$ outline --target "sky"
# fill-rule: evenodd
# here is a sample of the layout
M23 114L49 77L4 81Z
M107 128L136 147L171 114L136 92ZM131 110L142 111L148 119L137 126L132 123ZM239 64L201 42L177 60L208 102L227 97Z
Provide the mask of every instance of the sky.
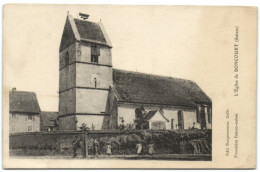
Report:
M66 18L67 11L76 19L79 12L88 13L90 21L97 22L101 20L109 36L113 46L112 51L112 64L114 68L193 80L200 86L209 97L213 97L219 94L226 95L225 91L219 92L217 88L222 87L227 81L215 82L226 76L224 72L232 72L232 67L225 65L233 61L232 57L223 61L223 57L228 56L232 51L233 41L234 21L239 21L238 15L231 15L227 17L228 9L224 8L205 8L186 6L128 6L78 5L23 5L25 6L5 5L4 10L4 90L7 91L14 87L21 91L35 91L42 111L58 111L58 106L59 72L58 68L59 64L59 46ZM227 89L233 86L228 85Z

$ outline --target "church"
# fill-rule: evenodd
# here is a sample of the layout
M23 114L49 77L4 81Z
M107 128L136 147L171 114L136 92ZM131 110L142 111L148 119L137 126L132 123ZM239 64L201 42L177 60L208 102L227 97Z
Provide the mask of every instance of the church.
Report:
M82 19L74 18L68 13L66 20L60 44L59 53L59 113L58 120L59 130L79 130L81 125L84 123L92 130L102 130L117 129L119 125L130 126L135 129L168 130L183 130L195 128L200 129L211 129L212 125L212 104L211 100L195 82L188 80L123 70L114 69L112 65L112 44L102 23L100 22L92 22L88 20L89 15L80 13L79 15Z

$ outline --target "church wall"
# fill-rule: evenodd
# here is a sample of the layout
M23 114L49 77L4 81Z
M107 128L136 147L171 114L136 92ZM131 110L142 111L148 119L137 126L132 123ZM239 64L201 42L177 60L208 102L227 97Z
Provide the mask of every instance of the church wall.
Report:
M77 55L76 61L91 63L91 44L83 43L81 43L78 47L80 48L78 48L80 51L80 55ZM108 65L112 65L111 53L111 49L105 46L99 46L100 50L100 55L98 59L98 64Z
M80 130L80 128L84 122L90 129L91 130L93 130L92 127L92 123L94 126L94 130L98 130L100 130L104 128L103 125L107 122L102 122L108 118L104 118L106 117L102 115L76 115L77 119L77 130Z
M59 68L61 69L61 68L65 67L65 58L68 51L69 57L69 64L70 64L75 61L76 61L76 54L77 56L76 51L77 43L74 43L72 44L68 47L64 49L60 52L60 61L59 65L60 64Z
M59 117L58 121L59 129L60 130L75 130L76 128L76 119L74 115L69 115L71 116L67 116Z
M76 64L71 64L73 65L70 65L66 67L61 69L60 72L60 76L59 80L60 78L59 90L62 91L63 91L76 86Z
M109 95L109 112L110 116L109 127L111 129L115 128L118 124L118 101L115 95L114 89L112 85L110 88Z
M106 108L108 100L108 90L104 90L88 89L83 89L77 88L76 91L76 113L90 113L99 114L103 112L106 112Z
M178 111L181 110L183 111L184 125L184 129L189 129L190 126L190 129L193 125L193 122L195 122L195 128L196 128L200 129L200 125L196 120L196 113L195 109L180 107L163 107L164 116L170 121L168 122L166 122L166 129L171 129L171 119L173 119L173 125L175 130L176 128L176 124L178 124ZM141 106L142 105L124 104L119 104L118 107L118 123L120 124L121 121L119 120L121 116L125 120L124 124L132 124L134 123L135 115L135 110L136 108ZM160 106L152 105L150 106L144 106L145 110L148 111L152 110L156 110L160 108Z
M90 87L95 88L95 82L94 78L96 78L96 88L103 88L108 89L110 84L112 84L112 72L111 67L94 65L88 64L77 63L76 66L76 86L79 87Z
M70 89L70 90L63 92L59 94L59 114L61 115L75 113L76 107L76 96L75 91L76 93L75 89Z

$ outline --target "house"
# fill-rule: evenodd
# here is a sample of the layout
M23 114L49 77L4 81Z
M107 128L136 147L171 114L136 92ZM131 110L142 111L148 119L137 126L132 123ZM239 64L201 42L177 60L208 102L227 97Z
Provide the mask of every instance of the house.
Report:
M192 128L205 129L211 129L212 117L212 104L211 100L195 82L189 80L174 78L116 69L112 68L112 57L111 53L112 45L103 25L101 22L91 22L82 16L83 20L74 18L68 14L66 20L60 45L59 54L60 65L59 70L59 129L64 130L78 130L83 123L87 124L87 127L98 129L116 129L121 123L134 125L138 129L144 125L140 122L144 120L147 113L151 116L148 127L150 129L163 129L180 130Z
M9 133L31 132L36 132L40 131L40 109L36 95L34 92L16 91L16 88L13 88L9 93L9 122Z
M52 112L46 111L42 111L40 114L40 130L43 131L53 131L58 130L58 125L57 120L58 116L58 112Z

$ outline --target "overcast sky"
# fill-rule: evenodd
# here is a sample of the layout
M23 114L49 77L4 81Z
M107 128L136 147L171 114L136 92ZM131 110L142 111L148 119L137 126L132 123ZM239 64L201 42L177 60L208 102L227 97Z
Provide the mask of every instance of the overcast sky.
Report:
M4 77L5 81L4 90L9 90L13 87L23 91L32 91L36 92L42 110L58 111L59 53L59 46L66 18L67 10L76 19L78 12L91 14L89 20L96 22L101 19L111 40L113 45L112 54L112 63L114 68L160 75L169 76L193 80L211 97L215 96L218 92L217 87L223 84L215 81L226 75L220 73L223 71L232 71L232 67L226 66L223 57L228 56L231 52L231 58L226 60L226 62L232 62L232 51L234 32L234 21L239 22L239 17L235 15L227 17L228 11L224 8L216 12L216 8L172 7L168 6L95 6L49 5L41 6L5 6L4 23L4 37L5 43L4 51L5 55L4 60Z

